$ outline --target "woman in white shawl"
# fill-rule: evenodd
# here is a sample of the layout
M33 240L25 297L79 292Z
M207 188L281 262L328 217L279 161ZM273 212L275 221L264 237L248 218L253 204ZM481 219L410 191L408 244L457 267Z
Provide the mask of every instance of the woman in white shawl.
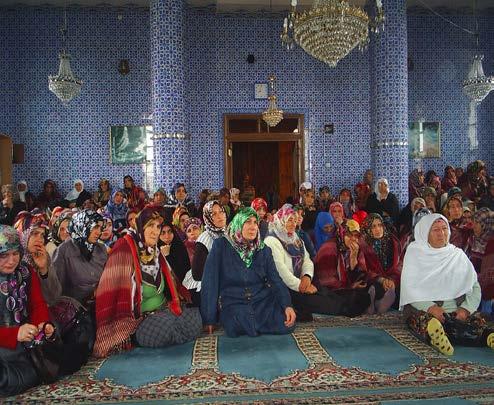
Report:
M450 231L447 219L439 214L430 214L421 218L414 229L415 241L408 246L404 259L401 281L400 309L404 311L406 322L415 335L433 346L443 354L452 355L454 350L450 342L473 346L487 346L494 348L494 331L486 327L485 320L476 312L481 298L481 291L473 265L462 250L449 243Z

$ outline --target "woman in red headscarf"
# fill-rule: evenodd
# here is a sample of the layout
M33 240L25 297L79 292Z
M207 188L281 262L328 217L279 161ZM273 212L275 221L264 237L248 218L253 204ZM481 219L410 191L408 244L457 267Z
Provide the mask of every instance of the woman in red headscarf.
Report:
M260 198L256 198L252 201L251 206L256 212L260 219L259 226L261 240L264 240L268 232L268 222L267 218L268 208L267 203L264 199Z

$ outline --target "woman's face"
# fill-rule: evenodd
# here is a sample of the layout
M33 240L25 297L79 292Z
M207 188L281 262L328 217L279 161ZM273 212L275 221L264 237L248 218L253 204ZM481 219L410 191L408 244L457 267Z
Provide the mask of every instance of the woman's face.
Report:
M260 206L256 211L256 212L258 215L260 219L264 219L266 215L266 210L264 206Z
M290 235L294 233L297 225L297 222L296 215L291 215L287 220L285 224L285 227L288 234Z
M435 207L435 197L431 194L427 194L424 198L424 199L426 202L428 208L431 207Z
M185 222L187 222L190 218L191 217L187 214L185 213L181 215L179 219L179 228L183 231L185 231Z
M331 211L331 214L335 220L336 221L342 221L344 217L343 209L339 206L335 206Z
M328 191L326 190L322 190L324 191L321 191L319 195L320 195L320 199L324 201L327 201L328 200L330 195Z
M422 172L420 172L418 176L418 179L419 183L422 183L420 184L424 183L425 177L424 173Z
M19 192L23 192L26 191L26 185L24 183L21 183L17 184L17 189Z
M423 202L418 201L414 202L414 204L412 208L411 206L412 213L416 212L417 210L421 208L425 208L423 204L421 203Z
M447 177L452 178L456 177L456 174L454 168L449 168L447 171Z
M340 202L342 203L346 203L350 202L350 193L346 192L348 191L343 191L340 195Z
M133 181L129 178L125 178L124 181L124 187L128 189L131 189L133 185Z
M46 194L50 195L51 194L54 192L54 187L52 183L47 183L44 188Z
M378 187L380 195L381 194L386 194L388 191L388 187L386 183L381 181L381 182L378 183Z
M256 217L252 216L244 223L244 224L242 228L242 236L245 240L249 241L253 241L256 237L258 233L258 225Z
M13 273L19 264L21 258L19 250L10 250L0 254L0 273L5 274L9 274Z
M428 239L429 244L434 248L441 248L446 246L447 244L449 233L448 225L441 219L437 219L433 224L429 232Z
M212 215L211 215L214 226L219 228L223 228L226 224L226 214L224 210L217 204L214 204L212 210Z
M83 188L81 183L75 183L74 186L77 192L81 192Z
M128 221L129 225L132 229L136 229L136 219L137 213L133 212L128 215Z
M144 230L144 242L147 247L151 247L156 246L160 237L162 226L162 219L157 218L150 221L147 225Z
M60 240L64 241L70 237L70 235L68 231L69 221L70 220L64 220L60 225L59 227L58 236Z
M310 206L314 205L315 199L315 197L312 191L307 191L305 194L304 201L306 206Z
M154 197L153 202L158 205L162 205L164 203L165 199L165 197L163 193L161 192L156 192L154 195Z
M200 227L196 225L190 225L186 231L187 239L192 241L196 241L201 233Z
M334 231L334 224L333 224L328 223L324 225L323 228L324 233L328 234L329 235L333 233Z
M103 223L102 221L98 221L96 225L92 228L89 234L87 239L88 243L93 244L97 242L100 238L102 233Z
M346 247L349 248L350 248L351 244L358 244L360 235L359 232L347 232L344 237L344 242Z
M448 203L449 218L447 218L451 221L458 219L460 219L463 215L463 207L459 200L453 199Z
M186 192L184 187L182 185L180 188L179 186L175 192L175 197L180 201L184 200L186 197Z
M31 231L27 246L27 251L32 254L38 252L42 251L44 249L45 241L45 229L43 228L37 227L39 228L36 228Z
M297 213L298 214L297 219L298 217L297 221L297 225L300 226L301 226L302 223L304 219L304 214L305 216L304 210L298 210Z
M13 195L11 191L9 190L7 190L2 193L2 197L5 199L12 199L13 197Z
M114 197L114 203L117 205L121 204L123 202L124 198L123 194L119 192L117 192Z
M101 234L100 238L102 241L106 241L112 238L113 234L113 224L111 220L107 220L105 224L105 226Z
M376 239L381 239L384 235L384 227L382 221L378 219L374 219L371 225L371 233L373 238Z
M167 225L164 225L162 228L160 235L160 240L167 245L169 245L172 243L174 236L174 234L171 227Z
M109 187L109 183L105 181L106 182L101 182L100 185L101 190L104 192L108 191Z

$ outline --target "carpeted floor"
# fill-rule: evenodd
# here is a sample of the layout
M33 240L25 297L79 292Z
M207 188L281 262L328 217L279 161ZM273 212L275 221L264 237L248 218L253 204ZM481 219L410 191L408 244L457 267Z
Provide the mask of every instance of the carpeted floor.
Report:
M200 338L195 342L177 347L158 349L139 348L104 360L93 360L77 374L50 386L37 387L20 396L6 399L6 403L96 403L129 404L152 403L189 404L204 403L227 404L237 403L254 404L273 403L278 404L320 404L343 403L398 405L437 405L494 404L494 351L487 348L455 348L455 356L447 358L419 341L406 330L398 313L390 313L385 315L354 319L331 317L317 318L314 322L299 325L292 335L278 336L244 337L233 339L217 334Z

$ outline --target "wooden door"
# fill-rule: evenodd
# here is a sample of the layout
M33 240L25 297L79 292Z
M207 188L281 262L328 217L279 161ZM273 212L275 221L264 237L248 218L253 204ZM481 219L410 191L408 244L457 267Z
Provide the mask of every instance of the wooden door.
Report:
M12 169L13 149L13 145L12 140L8 137L4 135L0 135L0 185L8 184L12 184Z

